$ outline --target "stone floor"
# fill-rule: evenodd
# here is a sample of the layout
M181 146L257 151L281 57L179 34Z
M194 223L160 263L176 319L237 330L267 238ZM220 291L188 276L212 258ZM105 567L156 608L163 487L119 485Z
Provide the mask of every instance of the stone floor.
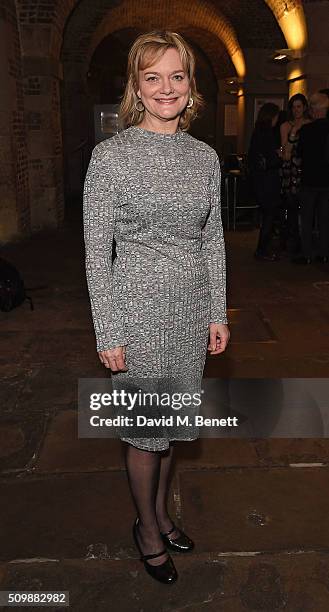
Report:
M228 612L252 611L327 612L329 608L329 533L326 525L329 509L329 443L325 438L267 439L200 439L193 443L177 444L170 503L172 517L197 541L194 554L174 556L180 580L170 587L156 583L144 571L130 534L135 515L124 470L123 445L117 440L78 439L77 427L77 378L106 376L96 354L85 283L81 223L77 208L59 232L43 232L30 240L4 247L1 254L20 268L28 287L33 287L34 310L30 312L28 302L10 313L1 313L2 347L0 358L1 386L0 447L1 487L0 526L0 590L65 590L70 592L70 609L76 612L118 611L147 612L156 609L166 612L213 610ZM274 264L255 262L252 257L256 234L248 230L227 234L229 299L232 340L225 356L209 358L205 370L206 377L233 378L329 378L328 308L329 282L327 266L296 267L285 258Z

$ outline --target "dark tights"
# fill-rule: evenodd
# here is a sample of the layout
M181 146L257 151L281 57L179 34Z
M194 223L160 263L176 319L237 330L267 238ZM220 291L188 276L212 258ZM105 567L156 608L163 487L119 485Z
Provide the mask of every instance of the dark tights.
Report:
M137 533L140 546L143 553L147 554L159 552L164 549L164 544L159 533L169 531L173 525L168 513L167 504L170 470L172 463L174 446L171 444L168 451L145 451L127 443L125 458L129 485L139 519L139 525ZM148 563L156 565L163 563L169 555L166 553L157 559L148 560ZM176 529L170 536L174 538L180 534Z

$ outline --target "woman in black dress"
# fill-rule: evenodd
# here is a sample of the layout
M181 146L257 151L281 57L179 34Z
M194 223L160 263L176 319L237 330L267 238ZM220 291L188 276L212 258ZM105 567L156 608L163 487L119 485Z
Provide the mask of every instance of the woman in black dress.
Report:
M285 236L285 246L290 251L292 255L298 253L300 248L299 225L298 221L299 195L301 180L301 160L297 153L298 149L299 131L302 126L310 122L307 99L303 94L296 94L290 98L288 105L288 119L281 125L280 132L281 136L282 158L281 180L282 188L282 195L287 218Z

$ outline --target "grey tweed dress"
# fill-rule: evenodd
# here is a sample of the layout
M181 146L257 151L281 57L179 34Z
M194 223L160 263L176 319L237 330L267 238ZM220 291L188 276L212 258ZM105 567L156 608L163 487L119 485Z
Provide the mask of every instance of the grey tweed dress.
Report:
M125 345L127 372L111 373L113 388L121 389L132 380L158 381L171 380L173 391L183 387L200 392L207 351L209 322L227 323L226 308L225 252L220 205L220 166L217 154L212 147L181 130L173 134L156 133L134 125L99 144L94 148L85 180L83 210L86 274L96 340L97 352ZM160 425L154 437L118 437L144 450L158 451L167 449L171 440L193 440L200 436L193 426L175 430ZM117 256L112 265L112 248L114 238Z

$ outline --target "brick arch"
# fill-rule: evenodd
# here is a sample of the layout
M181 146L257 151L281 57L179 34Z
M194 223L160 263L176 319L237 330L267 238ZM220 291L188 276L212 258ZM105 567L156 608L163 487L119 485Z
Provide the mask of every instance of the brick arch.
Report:
M290 11L302 6L302 0L264 0L269 6L274 14L277 20L281 19L283 15L284 15L286 11Z
M21 42L24 54L36 56L36 47L30 28L42 24L44 31L48 27L48 32L42 41L38 40L38 48L42 57L51 57L59 59L65 30L74 11L79 11L79 4L89 15L88 26L92 25L96 27L101 14L118 5L121 0L113 0L110 8L108 0L94 0L85 4L79 0L56 0L47 3L36 0L32 11L23 0L17 0L17 11L21 28L27 27L26 32L21 33ZM199 3L194 0L194 4L199 17L204 7L208 15L217 15L217 19L221 16L235 36L234 29L234 15L242 10L246 13L240 28L235 28L239 37L244 35L241 29L248 31L251 27L256 28L252 18L257 8L262 14L263 19L267 17L261 6L266 5L271 11L285 36L288 46L295 48L301 48L302 38L306 38L306 24L302 0L251 0L246 11L241 5L241 0L233 0L229 3L225 0L213 0L211 4ZM273 39L277 38L274 32ZM141 5L137 0L136 5ZM81 32L83 38L85 32ZM268 28L266 35L269 36Z
M284 35L286 41L289 48L296 50L303 49L307 43L307 29L305 15L302 0L265 0L266 4L270 7Z
M88 100L82 86L87 54L92 52L90 41L95 45L113 17L121 28L132 12L138 30L145 31L145 19L139 7L148 7L145 0L86 0L15 0L19 30L19 40L24 63L23 94L25 107L31 119L31 126L27 125L28 159L32 227L36 228L55 224L63 219L64 203L62 116L73 120L67 125L77 126L80 117L80 124L85 125L89 113ZM149 29L162 23L162 27L189 28L190 36L204 50L208 49L208 58L213 57L213 63L221 61L223 55L220 46L223 42L227 50L226 58L230 56L239 74L244 72L243 48L267 47L278 48L285 45L282 31L285 35L288 46L301 45L300 41L290 39L292 31L300 31L304 16L301 0L250 0L243 2L236 0L190 0L185 8L182 0L162 0L162 3L149 3L149 13L157 6L156 21L146 22ZM70 88L65 103L61 105L61 81L63 77L61 59L67 71L65 75L65 86ZM70 144L70 135L66 129L65 136L67 149ZM76 106L70 107L70 100L74 98ZM173 6L172 10L167 9L169 4ZM297 23L297 29L290 26ZM39 128L35 130L35 120Z
M139 30L145 31L145 25L149 30L159 27L178 30L188 27L210 32L226 49L238 74L243 77L245 70L245 64L243 54L235 31L229 21L218 8L206 1L201 4L198 0L192 0L187 7L183 0L176 1L173 8L164 2L151 7L148 0L135 1L129 0L122 2L114 0L110 8L107 0L94 0L91 6L84 2L57 0L56 27L64 31L64 42L61 49L57 38L57 48L52 50L58 57L61 53L63 60L82 62L86 55L90 59L95 49L103 38L117 30L129 27L135 27ZM91 37L91 48L86 30L86 23ZM74 18L70 21L70 16L74 10Z
M185 39L203 51L209 63L218 82L222 79L231 76L235 74L235 69L230 56L224 44L212 33L197 27L181 27L179 31Z
M178 30L188 27L201 29L211 33L223 43L227 50L238 75L243 77L245 73L245 63L243 53L234 30L226 18L208 2L203 2L202 6L198 0L191 0L187 7L184 0L178 0L173 7L163 3L158 4L151 14L149 0L141 0L137 3L133 0L126 0L125 2L113 8L105 16L92 36L88 53L90 59L101 40L116 30L128 27L145 28L151 29L165 27L169 30Z
M230 57L224 44L214 35L210 32L199 28L186 27L180 27L179 32L192 47L196 53L202 54L205 60L211 69L217 83L221 80L226 78L235 74L235 69ZM123 28L103 38L92 57L88 67L92 70L92 64L99 50L109 38L119 42L123 49L125 55L136 37L142 34L142 29L132 28ZM65 73L67 72L65 62ZM85 73L83 73L83 78L85 77Z

